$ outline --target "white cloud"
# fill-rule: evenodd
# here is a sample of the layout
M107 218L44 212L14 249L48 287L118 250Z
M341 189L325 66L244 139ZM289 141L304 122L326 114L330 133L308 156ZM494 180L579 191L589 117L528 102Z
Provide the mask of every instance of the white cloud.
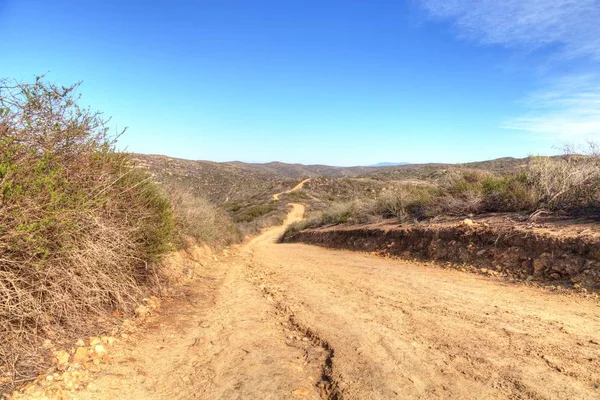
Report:
M553 58L574 61L597 70L600 62L600 0L420 0L434 18L453 20L459 36L487 45L500 45L510 48L533 50L548 46L554 50ZM600 140L600 75L590 74L582 74L557 78L547 84L546 88L528 96L520 102L526 110L524 115L506 120L503 124L504 128L518 130L554 140L568 141L585 139Z
M548 45L558 45L562 47L561 55L569 58L587 56L600 61L600 0L432 0L421 0L425 7L434 17L454 20L461 36L476 40L484 44L498 44L510 47L538 48Z
M565 141L588 139L600 140L600 77L593 75L580 75L564 78L548 88L532 94L522 101L523 105L530 111L525 115L507 120L503 125L504 128L529 132L541 136L549 136L554 139Z

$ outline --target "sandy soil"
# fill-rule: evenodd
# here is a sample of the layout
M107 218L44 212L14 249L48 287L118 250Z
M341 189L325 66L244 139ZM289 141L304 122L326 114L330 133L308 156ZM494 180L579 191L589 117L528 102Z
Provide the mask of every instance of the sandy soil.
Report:
M283 399L287 398L406 399L594 399L600 397L600 302L571 294L557 294L425 264L403 262L350 251L332 250L300 244L276 244L283 227L272 228L240 248L235 254L205 270L198 284L191 285L186 299L167 307L157 324L133 345L126 345L121 356L94 383L95 390L80 394L82 399ZM286 223L299 219L304 211L302 206L296 204Z

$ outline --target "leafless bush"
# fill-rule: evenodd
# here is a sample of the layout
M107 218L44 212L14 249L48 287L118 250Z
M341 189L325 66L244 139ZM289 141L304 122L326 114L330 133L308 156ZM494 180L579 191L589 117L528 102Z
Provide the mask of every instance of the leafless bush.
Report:
M600 175L600 165L597 157L583 156L571 156L562 158L535 157L531 160L529 172L530 178L539 195L539 206L555 209L565 209L590 206L597 199Z

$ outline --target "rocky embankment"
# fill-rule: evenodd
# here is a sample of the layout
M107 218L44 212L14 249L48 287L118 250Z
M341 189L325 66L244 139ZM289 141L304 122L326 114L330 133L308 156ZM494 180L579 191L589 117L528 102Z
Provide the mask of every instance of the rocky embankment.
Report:
M522 224L498 224L465 220L459 222L440 224L415 224L401 226L388 224L353 226L332 226L301 231L283 240L287 242L300 242L327 247L379 253L383 255L404 258L415 258L471 265L490 275L501 275L512 279L553 283L585 289L600 290L600 238L597 234L600 230L600 225L577 225L577 229L565 224L537 228Z

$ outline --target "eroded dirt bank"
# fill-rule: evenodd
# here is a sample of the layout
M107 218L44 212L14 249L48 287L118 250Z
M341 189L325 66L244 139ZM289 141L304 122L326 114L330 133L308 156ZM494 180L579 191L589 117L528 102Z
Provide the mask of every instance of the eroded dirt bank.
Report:
M556 226L552 229L535 229L521 225L508 225L496 226L483 222L466 225L460 222L448 224L416 225L401 226L389 224L358 226L336 226L302 231L286 239L289 242L301 242L333 248L375 252L385 255L464 263L476 266L491 274L501 274L510 278L523 280L553 282L593 289L600 289L600 238L596 233L600 231L600 224L579 229L583 234Z

